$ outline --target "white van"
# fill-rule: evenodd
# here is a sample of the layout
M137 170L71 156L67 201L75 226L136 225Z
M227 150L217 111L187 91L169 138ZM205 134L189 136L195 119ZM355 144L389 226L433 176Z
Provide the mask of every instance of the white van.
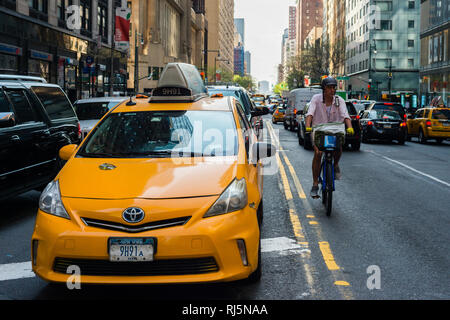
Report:
M298 123L296 118L296 114L298 110L303 110L306 104L310 102L312 97L317 94L321 94L323 89L315 88L299 88L291 91L288 96L288 106L286 110L284 121L284 125L285 129L289 129L290 131L294 131L298 128Z

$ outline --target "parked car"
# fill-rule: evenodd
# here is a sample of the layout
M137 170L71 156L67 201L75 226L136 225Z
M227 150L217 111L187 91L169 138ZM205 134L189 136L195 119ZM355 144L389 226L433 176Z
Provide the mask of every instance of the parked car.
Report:
M298 110L302 110L306 104L310 102L312 97L316 94L322 93L322 90L317 88L299 88L291 91L288 96L288 106L286 110L284 122L284 128L294 132L297 129L298 125L297 121L296 114Z
M286 108L281 107L277 107L275 111L272 116L272 123L274 123L274 124L279 122L283 122L284 121L285 109Z
M159 84L164 82L166 74L170 74L170 86L157 86L150 99L139 99L131 103L125 102L112 110L99 122L80 146L71 145L61 148L60 155L69 162L46 188L41 196L31 243L31 268L39 277L50 282L65 283L73 276L67 272L67 266L76 265L83 271L79 283L111 284L210 283L244 280L257 281L261 278L261 228L263 213L263 168L260 160L275 155L276 149L272 144L256 140L237 99L223 96L208 97L194 66L169 62L162 72ZM221 139L204 139L208 133L218 134Z
M9 76L7 80L0 80L0 200L8 198L33 189L38 189L44 186L53 179L64 164L58 157L58 152L61 147L74 143L79 143L81 136L79 122L72 105L64 92L58 85L50 84L35 79L28 81L22 76L18 76L18 80L14 80L13 76Z
M351 135L346 135L345 138L344 146L351 146L352 150L356 151L360 150L361 140L361 128L360 117L353 103L347 102L346 101L347 110L349 115L351 119L352 126L354 130L354 135L350 136Z
M252 112L256 111L256 107L252 101L251 102L251 97L247 90L238 86L234 86L222 85L220 86L208 86L208 92L210 96L217 94L222 94L225 96L232 96L238 99L239 103L238 106L241 106L248 120L251 124L257 136L259 137L263 127L263 121L261 116L252 117ZM262 111L267 114L270 110L266 107L261 107Z
M381 140L389 140L387 141L397 140L400 145L404 144L407 130L406 123L403 118L398 112L391 110L376 109L374 110L366 110L361 118L362 134L362 142L366 143L370 140L374 139Z
M99 97L95 98L77 100L74 104L75 111L80 121L82 138L83 140L99 120L111 109L119 104L128 98L122 97Z
M408 141L413 137L418 137L419 142L426 143L430 139L435 139L438 143L442 143L443 139L450 139L450 108L425 107L417 110L414 114L412 118L407 120Z

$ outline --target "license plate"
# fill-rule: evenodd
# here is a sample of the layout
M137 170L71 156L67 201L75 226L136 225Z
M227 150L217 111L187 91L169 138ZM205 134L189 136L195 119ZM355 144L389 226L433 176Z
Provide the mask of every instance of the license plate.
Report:
M155 247L155 238L109 238L109 257L111 262L134 262L149 261L153 261L154 257Z
M387 124L386 124L385 123L384 128L392 128L392 126Z

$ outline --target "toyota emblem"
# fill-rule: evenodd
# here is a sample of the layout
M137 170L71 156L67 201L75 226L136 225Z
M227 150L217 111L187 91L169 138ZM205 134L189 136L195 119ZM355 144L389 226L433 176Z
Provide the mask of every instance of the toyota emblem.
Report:
M140 208L135 207L131 207L124 210L122 216L125 221L129 223L137 223L141 222L144 218L145 216L145 212Z

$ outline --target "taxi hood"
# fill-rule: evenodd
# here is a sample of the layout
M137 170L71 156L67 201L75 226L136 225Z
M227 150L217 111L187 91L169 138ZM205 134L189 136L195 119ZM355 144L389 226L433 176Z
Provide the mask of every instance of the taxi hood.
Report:
M99 199L116 199L135 198L160 199L220 195L236 176L237 170L237 157L212 157L210 158L166 159L108 159L72 158L64 167L58 176L62 197L69 197Z

